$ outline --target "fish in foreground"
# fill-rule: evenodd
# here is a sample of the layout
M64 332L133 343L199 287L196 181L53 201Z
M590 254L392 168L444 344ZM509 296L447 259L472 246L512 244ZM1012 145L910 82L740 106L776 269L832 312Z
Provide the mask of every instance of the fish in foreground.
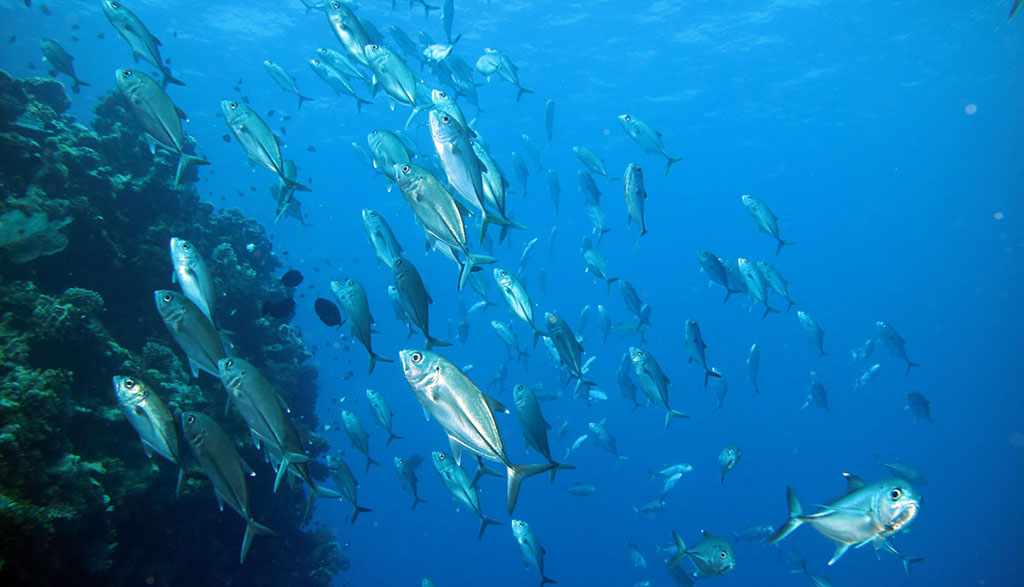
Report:
M138 433L147 457L151 457L154 451L179 467L179 472L176 490L176 497L180 497L183 486L185 471L181 459L180 448L175 423L171 412L167 406L152 389L142 381L126 376L113 376L113 385L122 411L129 422Z
M192 243L183 239L172 237L169 243L171 260L173 266L172 283L177 283L185 296L195 304L212 323L215 294L212 276L199 252Z
M118 69L114 75L119 90L126 100L133 116L145 131L152 150L156 143L177 154L179 159L173 184L177 187L186 168L190 165L207 165L211 163L204 158L184 153L189 143L180 121L187 118L184 112L174 104L171 99L157 82L144 73L131 69Z
M403 490L413 494L414 500L411 510L415 510L418 503L430 503L418 497L418 479L415 471L421 466L422 458L418 455L413 455L407 458L394 457L394 464Z
M129 45L132 51L134 61L137 62L140 57L158 69L162 74L163 78L162 87L166 87L168 83L179 85L185 84L172 76L169 68L161 57L159 48L162 44L156 37L151 34L139 18L126 7L116 0L103 0L102 8L105 16L118 33Z
M724 481L725 475L734 469L743 456L739 446L734 443L729 443L719 454L718 458L720 469L720 481L724 486Z
M731 544L725 539L705 531L702 532L703 538L692 548L687 548L684 542L678 533L673 530L673 538L675 545L676 553L674 557L668 561L667 567L671 567L677 564L685 558L689 557L696 568L692 578L699 579L723 575L731 571L736 565L736 557Z
M361 108L363 104L372 104L372 101L364 99L357 94L351 85L343 72L328 63L324 60L313 58L308 61L311 68L318 77L332 88L338 96L345 94L350 96L356 100L357 112L361 112Z
M432 462L444 486L451 496L458 510L461 505L468 508L480 517L481 523L478 534L478 540L482 539L483 533L488 525L500 525L499 521L484 516L480 508L477 484L472 480L463 468L448 455L435 450L432 454Z
M359 507L357 499L357 488L359 484L355 479L350 469L343 460L330 454L327 458L327 465L332 477L344 498L352 504L354 509L350 524L354 524L359 514L372 511L370 508Z
M754 220L760 230L776 239L778 243L776 251L776 256L780 253L783 246L796 244L792 242L782 240L779 233L778 218L767 205L760 199L751 195L742 195L741 200Z
M626 133L638 143L647 153L659 154L667 158L666 176L675 162L680 161L683 157L673 157L668 155L663 144L662 133L653 128L650 124L630 114L620 114L618 119Z
M425 289L422 279L414 266L408 259L400 258L393 263L393 276L402 306L411 322L416 325L425 337L425 345L428 350L434 346L452 346L449 342L431 336L429 332L429 306L434 302Z
M154 294L157 309L171 336L187 356L190 369L193 376L198 376L198 371L202 370L219 377L217 362L226 355L218 332L199 307L184 295L168 290L156 290Z
M722 378L721 374L709 367L708 367L705 353L707 348L707 344L703 340L698 323L695 320L689 319L685 322L684 332L686 345L688 349L689 353L688 363L695 362L705 370L704 385L706 388L710 377L715 377Z
M930 402L922 393L915 391L911 391L906 394L906 405L905 409L910 410L913 414L915 422L918 420L925 420L932 423L932 418L930 412Z
M269 60L264 60L263 63L267 71L271 77L279 86L284 91L295 94L298 98L298 104L297 108L301 108L303 101L311 101L314 99L307 96L302 95L296 85L294 76L288 72L280 65Z
M40 41L40 48L45 58L52 66L54 71L52 75L58 72L67 75L73 79L72 91L77 95L80 91L80 86L89 86L90 84L83 81L78 78L75 72L73 63L74 57L69 54L58 42L52 39L42 38Z
M890 325L881 321L877 321L876 327L879 337L886 345L889 349L891 354L898 357L907 363L907 367L906 371L909 375L911 368L921 366L913 362L908 358L905 346L906 343L902 336Z
M368 444L369 440L369 436L357 414L349 410L342 410L341 414L343 426L352 445L355 449L364 454L367 460L366 471L368 471L371 465L381 465L370 457Z
M818 349L820 354L819 357L829 354L823 350L823 339L825 332L813 317L807 311L798 311L797 314L801 326L811 341Z
M789 518L764 544L769 545L779 542L800 526L805 523L836 543L836 550L827 565L832 566L852 546L859 548L870 543L876 550L882 547L890 536L905 530L916 517L920 508L920 497L907 480L896 478L868 484L855 475L844 473L847 483L847 491L825 504L814 514L806 515L794 491L787 486Z
M544 557L547 553L540 543L533 529L525 521L513 519L511 522L515 541L523 557L526 568L534 568L541 574L541 581L540 586L550 583L554 584L557 582L549 578L544 573Z
M361 343L369 354L369 362L368 373L372 373L377 362L394 362L394 360L375 353L372 348L371 333L375 331L371 328L375 321L370 311L366 294L364 287L357 281L353 279L349 279L342 282L332 281L330 287L344 314L349 325L351 335Z
M188 411L182 414L182 424L185 437L197 461L213 485L220 505L226 503L246 521L246 529L240 553L240 564L243 564L254 536L258 535L277 536L274 532L254 520L249 509L249 497L246 478L255 474L239 455L233 442L213 419L201 413Z
M406 349L399 352L407 382L426 412L440 424L449 438L453 458L459 464L463 447L485 458L501 462L507 468L507 508L510 515L514 509L522 481L526 478L555 468L557 464L516 465L509 460L500 430L495 420L493 410L508 414L508 409L496 400L485 395L458 367L434 352Z
M296 190L303 191L312 191L307 186L288 178L278 140L269 127L252 108L242 102L225 100L221 102L222 113L229 128L247 155L251 163L265 168L276 174L283 183Z

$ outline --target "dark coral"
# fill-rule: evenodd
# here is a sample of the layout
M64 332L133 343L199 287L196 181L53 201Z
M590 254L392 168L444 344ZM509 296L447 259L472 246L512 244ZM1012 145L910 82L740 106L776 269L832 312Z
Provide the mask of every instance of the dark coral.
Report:
M44 79L15 80L0 70L0 214L16 208L71 222L56 227L68 242L63 249L26 259L0 247L0 581L4 584L138 584L329 585L346 561L327 528L302 529L307 489L291 482L272 493L273 473L250 441L239 417L222 413L226 395L217 380L207 375L191 378L155 310L152 291L171 287L168 242L171 236L186 238L203 251L216 278L218 327L234 333L235 354L249 358L278 386L313 457L329 448L323 438L314 434L317 373L295 327L261 316L257 301L285 295L272 273L280 264L262 227L236 210L217 210L200 200L192 184L197 175L191 168L179 188L173 188L174 157L150 154L117 93L108 94L98 106L92 131L65 115L69 102L60 83ZM199 474L192 475L181 499L175 500L176 467L158 457L147 459L136 434L118 411L110 377L124 373L147 380L177 415L184 410L201 410L217 418L236 439L241 454L258 472L249 483L254 516L279 534L281 539L258 538L244 566L237 563L245 522L231 511L219 512L211 485Z

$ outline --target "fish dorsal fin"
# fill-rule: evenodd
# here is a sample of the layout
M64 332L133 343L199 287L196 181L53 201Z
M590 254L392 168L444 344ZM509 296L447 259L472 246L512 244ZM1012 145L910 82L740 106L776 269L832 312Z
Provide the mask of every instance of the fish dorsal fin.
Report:
M503 413L508 414L509 412L508 408L503 405L500 401L493 397L486 394L483 394L484 399L491 410Z
M177 115L180 119L184 120L188 120L188 116L181 108L176 105L175 104L174 108Z
M449 436L450 449L457 465L461 466L462 447L453 437Z
M847 473L843 473L843 474L847 481L847 487L848 491L855 491L863 488L866 484L862 479L855 475Z

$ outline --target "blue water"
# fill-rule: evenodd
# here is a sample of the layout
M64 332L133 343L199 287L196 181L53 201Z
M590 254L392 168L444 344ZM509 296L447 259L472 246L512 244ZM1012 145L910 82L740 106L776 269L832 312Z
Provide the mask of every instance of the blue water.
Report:
M589 408L569 394L542 405L548 422L571 421L569 432L551 450L557 459L590 422L605 418L626 460L619 464L588 441L569 460L578 470L526 481L514 516L532 524L547 551L546 574L564 585L669 585L656 546L669 546L673 528L691 545L703 530L727 536L749 524L781 524L786 517L785 486L792 485L808 509L844 491L843 471L880 481L873 453L913 463L929 475L919 516L897 542L904 554L925 558L908 579L895 558L854 549L825 573L833 544L807 527L780 543L801 550L812 572L828 575L834 585L1021 585L1024 502L1024 370L1021 353L1024 235L1024 114L1024 20L1005 23L1011 2L860 2L769 0L706 2L566 2L456 1L456 52L472 65L485 47L499 47L519 65L521 83L536 92L516 104L514 87L496 78L479 89L482 112L462 104L515 187L508 206L531 230L494 249L502 265L515 269L525 240L540 237L525 271L539 314L556 308L577 329L582 306L605 304L617 322L629 317L617 292L585 274L579 243L592 230L577 185L573 145L587 145L607 159L610 173L619 177L629 161L645 166L648 236L627 228L621 181L607 185L602 203L612 230L599 246L612 274L631 281L654 310L646 344L671 379L671 403L692 416L664 430L662 408L633 410L614 385L620 355L637 339L601 341L595 314L582 334L587 355L599 357L590 376L610 398ZM382 94L359 115L348 97L337 98L305 65L318 45L340 49L320 11L304 15L300 2L132 2L129 6L163 42L163 55L186 86L170 88L170 96L191 116L186 128L213 166L200 169L199 193L217 206L238 207L266 225L287 265L306 274L296 319L319 373L322 422L340 422L340 400L355 409L371 433L371 454L385 465L368 472L339 427L326 433L360 479L360 504L374 510L349 527L350 504L321 501L315 518L348 544L353 567L335 580L337 585L413 585L426 576L440 585L530 585L540 577L524 569L504 512L504 480L483 479L483 512L503 522L476 542L477 517L454 510L429 461L429 452L449 449L439 425L426 422L397 365L382 364L368 377L364 349L316 321L311 301L329 296L328 281L350 276L365 284L377 325L374 348L387 356L422 341L394 319L386 294L391 272L377 266L361 225L359 210L372 206L388 220L434 296L430 324L440 338L458 315L454 265L436 253L423 255L423 236L402 198L359 162L350 146L375 128L400 129L409 108L389 110ZM16 77L44 73L37 37L55 37L74 55L79 77L93 84L74 97L73 112L86 124L101 95L114 88L113 71L131 64L130 51L105 20L97 3L51 3L52 17L11 0L0 7L5 32L17 35L0 53L0 65ZM272 174L250 170L236 141L227 144L218 101L245 95L274 128L285 126L286 151L314 192L299 195L312 227L285 218L273 225ZM790 280L792 295L824 327L826 356L819 359L792 313L766 317L739 295L723 305L721 288L710 288L695 258L700 248L725 258L769 259ZM440 351L485 386L506 356L488 321L507 315L501 305L470 318L469 344ZM807 582L778 560L778 548L739 543L735 571L711 581L718 585L799 585ZM687 365L682 326L687 318L699 320L710 360L729 380L725 408L713 414L715 383L704 390L700 368ZM530 161L529 195L520 196L510 152L523 152L520 133L530 134L562 182L561 214L555 219L543 173ZM437 13L366 0L357 12L385 32L392 25L444 37ZM873 336L875 320L889 321L905 337L910 358L923 365L909 374L881 343L869 360L851 363L849 351ZM662 130L668 153L685 157L666 178L663 158L642 153L614 119L626 111ZM694 465L655 517L638 516L631 510L661 492L645 471L678 461ZM779 215L783 238L797 242L774 257L775 240L757 231L739 197L757 194ZM508 362L509 381L558 387L558 373L539 346L524 364ZM385 393L403 439L385 447L364 400L367 386ZM411 495L402 492L390 461L411 454L424 455L419 495L430 502L410 513ZM266 75L262 61L270 58L296 75L302 92L315 98L301 108ZM830 390L831 413L801 408L812 369ZM514 462L540 462L525 451L514 415L499 417ZM721 486L716 455L730 441L740 444L744 458ZM934 423L915 422L903 406L909 389L930 398ZM753 342L761 345L761 397L752 394L743 360ZM554 141L545 147L543 108L548 97L556 102ZM850 390L861 370L878 361L881 375L856 394ZM581 499L563 491L572 482L593 482L598 493ZM632 568L626 542L638 544L650 568ZM426 127L411 131L424 150L431 146ZM540 289L539 268L547 267L548 296ZM559 227L553 257L546 235ZM252 555L274 543L257 540ZM513 321L524 344L529 332Z

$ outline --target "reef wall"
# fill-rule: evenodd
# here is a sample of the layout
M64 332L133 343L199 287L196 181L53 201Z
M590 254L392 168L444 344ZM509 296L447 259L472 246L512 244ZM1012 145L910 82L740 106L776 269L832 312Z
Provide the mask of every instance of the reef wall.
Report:
M237 413L224 416L226 394L218 380L206 374L192 379L157 313L152 291L172 288L168 243L172 235L190 240L201 251L214 274L218 294L215 322L233 335L235 353L255 363L285 398L312 458L329 449L326 441L315 434L317 375L295 327L260 314L259 301L285 295L272 273L280 264L261 225L234 209L218 210L200 200L193 185L197 171L189 168L179 188L172 188L176 157L159 150L152 155L116 91L105 96L97 108L92 131L65 114L70 104L62 84L50 79L14 79L0 70L0 382L0 584L151 585L218 584L253 585L327 585L348 563L329 529L301 527L307 489L293 482L272 493L273 472L253 445ZM241 455L258 473L248 481L254 518L279 533L279 538L257 538L244 566L237 562L245 524L230 508L220 513L211 484L200 475L191 476L180 500L175 500L176 467L156 456L148 460L136 432L120 413L110 378L118 373L138 377L150 384L177 416L184 410L201 410L216 418L235 439ZM324 468L313 467L313 477L326 478Z

